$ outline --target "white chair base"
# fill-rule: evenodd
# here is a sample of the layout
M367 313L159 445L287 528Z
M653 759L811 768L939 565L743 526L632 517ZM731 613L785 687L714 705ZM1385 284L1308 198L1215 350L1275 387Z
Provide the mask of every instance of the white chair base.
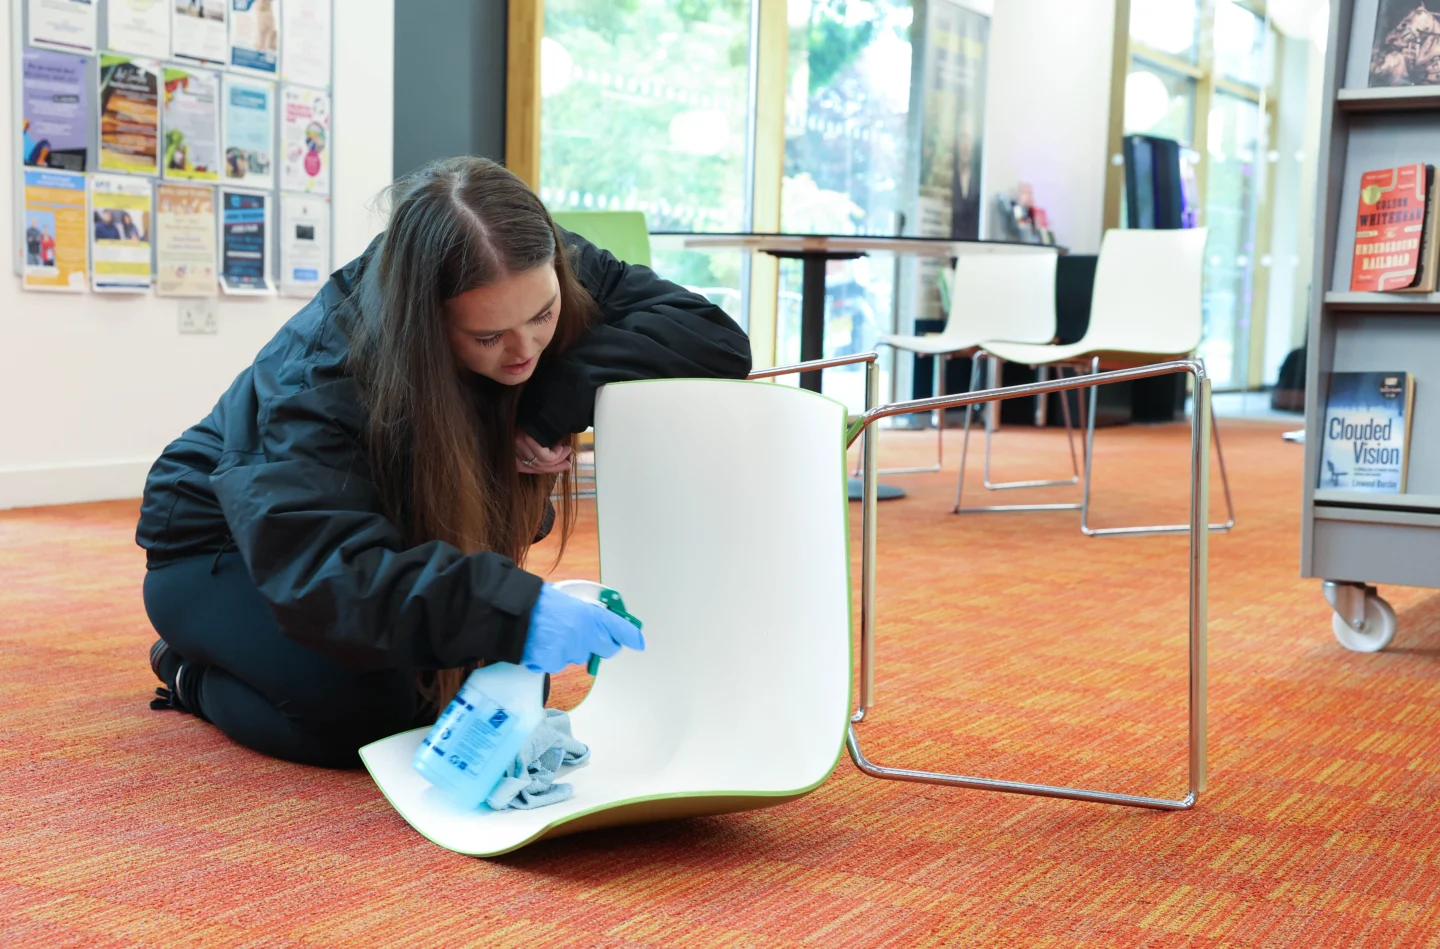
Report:
M1212 421L1209 380L1200 362L1190 359L1104 373L1093 371L1088 375L875 407L849 429L849 442L865 435L865 488L862 515L861 660L860 701L847 732L846 747L857 768L870 777L1171 811L1192 809L1206 785L1206 681L1207 674L1206 643L1208 592L1208 531L1204 529L1209 495L1209 453ZM875 706L874 536L878 510L872 425L885 417L979 404L1012 398L1091 388L1092 396L1089 431L1093 432L1093 390L1100 384L1133 380L1188 371L1194 377L1196 398L1191 424L1189 555L1188 656L1188 791L1176 799L1132 795L1114 792L889 767L873 762L863 753L856 728Z

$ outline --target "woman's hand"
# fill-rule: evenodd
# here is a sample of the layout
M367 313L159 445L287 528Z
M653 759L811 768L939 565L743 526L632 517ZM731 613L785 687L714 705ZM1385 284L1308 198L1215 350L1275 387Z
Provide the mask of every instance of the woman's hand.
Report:
M592 654L611 659L623 647L643 652L645 643L642 631L630 622L602 606L577 599L547 583L543 585L532 612L521 664L532 671L556 673L571 665L585 665Z
M516 469L519 473L538 475L560 474L568 470L571 463L571 448L567 445L558 445L552 448L547 448L541 445L532 437L524 432L517 434L515 445Z

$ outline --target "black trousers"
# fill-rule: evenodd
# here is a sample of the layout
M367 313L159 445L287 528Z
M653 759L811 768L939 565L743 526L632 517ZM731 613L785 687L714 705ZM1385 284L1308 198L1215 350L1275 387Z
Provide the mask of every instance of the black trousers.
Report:
M200 676L194 688L199 713L240 744L270 756L324 767L351 767L359 765L358 748L372 741L434 720L418 694L414 670L354 671L284 636L236 552L182 559L147 571L144 583L144 604L155 631L188 663L184 676Z

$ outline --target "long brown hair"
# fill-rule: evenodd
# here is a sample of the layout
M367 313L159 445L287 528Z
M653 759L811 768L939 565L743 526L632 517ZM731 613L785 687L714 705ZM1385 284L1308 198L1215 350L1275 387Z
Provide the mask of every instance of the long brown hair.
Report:
M566 349L583 333L596 310L595 302L576 280L557 229L539 198L515 175L485 158L461 157L432 162L388 188L389 223L360 282L356 299L358 314L351 329L351 364L369 414L367 449L386 507L413 545L439 539L467 553L492 550L523 564L544 517L546 500L557 488L561 554L576 520L572 470L560 476L520 475L515 464L516 411L523 385L505 386L473 373L459 362L446 337L444 304L453 297L536 267L553 266L559 284L560 308L555 332L540 361ZM469 668L421 674L421 692L439 710L453 697Z

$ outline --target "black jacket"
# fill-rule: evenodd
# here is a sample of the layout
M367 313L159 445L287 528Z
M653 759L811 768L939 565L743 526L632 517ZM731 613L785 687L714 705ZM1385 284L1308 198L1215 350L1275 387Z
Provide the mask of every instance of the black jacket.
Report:
M376 246L334 274L316 297L283 327L232 384L208 417L170 444L150 470L136 536L151 569L179 558L235 547L286 635L355 668L448 668L479 660L519 661L541 580L496 553L465 554L441 541L406 547L403 531L384 514L363 446L366 417L356 382L347 371L348 339L344 328L354 312L350 295ZM664 377L742 377L751 369L748 339L722 309L641 267L626 265L576 235L565 235L578 280L600 304L601 320L562 358L543 357L521 395L519 424L545 445L592 423L596 390L607 382Z

